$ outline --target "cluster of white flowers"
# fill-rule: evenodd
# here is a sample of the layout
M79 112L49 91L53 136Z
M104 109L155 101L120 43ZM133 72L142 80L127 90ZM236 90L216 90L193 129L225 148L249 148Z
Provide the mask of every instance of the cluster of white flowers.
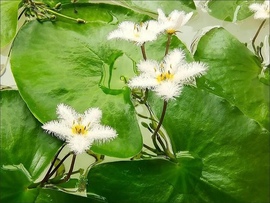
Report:
M103 141L110 140L116 137L117 135L116 131L110 127L106 126L99 125L102 115L101 109L95 108L90 108L82 114L77 113L74 109L69 106L60 103L57 107L58 120L51 121L45 124L41 127L48 132L53 134L60 139L65 141L71 150L76 154L82 153L86 150L88 150L94 141Z
M167 101L174 98L179 96L181 92L182 86L186 84L191 84L194 80L196 76L200 76L206 72L207 68L206 64L195 62L187 63L183 51L179 49L175 49L167 55L161 63L153 60L146 60L142 61L138 64L138 68L140 72L140 75L133 78L129 81L128 86L133 89L134 88L139 88L144 89L148 88L154 91L160 97Z
M270 2L269 0L265 0L264 3L260 4L261 3L254 3L249 6L249 9L255 13L254 16L255 19L266 19L270 18Z
M152 41L156 40L158 35L161 33L166 31L167 33L172 34L180 30L181 27L186 24L191 17L193 13L191 12L187 14L183 13L185 12L175 10L169 14L167 18L161 9L158 9L158 21L152 20L151 20L138 24L129 21L125 21L119 24L118 29L117 29L108 34L108 39L122 39L128 41L130 41L140 46L146 42Z

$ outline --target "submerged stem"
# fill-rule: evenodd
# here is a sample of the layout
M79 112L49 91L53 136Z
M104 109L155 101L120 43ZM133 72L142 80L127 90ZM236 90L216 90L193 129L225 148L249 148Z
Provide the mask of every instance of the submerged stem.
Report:
M40 183L41 185L45 183L49 178L49 176L54 165L58 157L58 156L65 146L66 144L65 142L60 149L59 149L54 158L49 169L46 174L42 181Z
M252 40L252 46L254 51L257 56L258 54L255 46L255 42L257 38L259 33L263 26L266 21L266 19L264 20L263 21L259 27Z
M163 122L165 115L167 107L168 102L165 100L164 100L162 113L157 127L156 128L152 136L155 137L157 136L157 132L158 132Z

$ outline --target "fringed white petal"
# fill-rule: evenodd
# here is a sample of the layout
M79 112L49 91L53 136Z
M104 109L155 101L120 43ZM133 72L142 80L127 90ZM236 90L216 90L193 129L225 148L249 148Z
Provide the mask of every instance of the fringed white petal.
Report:
M152 21L147 21L141 24L137 24L133 22L127 21L125 21L119 24L118 29L115 30L110 33L109 34L107 38L108 40L113 39L120 39L129 41L133 42L139 46L140 46L144 43L149 41L153 41L157 39L157 35L161 32L159 24L155 21L151 20Z
M174 99L180 95L182 88L182 86L178 84L168 81L164 81L166 82L163 82L158 86L155 87L154 92L163 99L167 101L171 99Z
M96 125L94 124L100 123L102 115L102 111L98 108L90 108L84 112L82 119L82 124L86 126L89 124L92 125Z
M184 17L182 21L181 26L183 26L189 21L193 14L193 12L191 12L189 13L184 15Z
M57 106L56 114L57 113L59 119L64 120L67 125L72 124L73 121L77 119L78 115L75 110L71 107L62 103Z
M197 77L200 76L206 73L207 69L207 67L204 63L194 62L193 63L187 64L186 65L181 67L177 73L175 75L175 81L177 81L181 83L189 83L189 82L194 80L196 76Z
M171 70L170 71L174 73L175 73L180 65L186 62L183 60L185 59L185 55L183 51L180 49L175 49L169 53L164 59L164 65L165 71Z
M117 137L117 134L115 130L108 126L97 125L93 127L89 133L89 137L92 137L90 138L96 141L103 142L111 140Z
M249 9L255 13L254 16L255 19L268 19L270 16L270 2L269 0L265 0L263 4L255 3L254 3L249 6Z
M48 122L43 125L42 126L43 129L46 130L47 133L50 133L54 135L60 139L63 140L65 140L72 135L72 133L71 129L62 122L56 121L51 121L49 122Z
M156 79L151 77L149 77L145 74L142 74L138 76L133 78L128 82L128 86L132 89L136 88L147 89L145 88L150 88L150 89L157 85L158 85L158 83Z
M157 61L153 60L144 60L140 61L137 65L138 69L141 73L149 74L147 75L155 77L157 73L156 73L159 69L159 65Z
M67 139L67 144L71 151L72 151L76 154L80 154L84 152L84 151L89 149L93 141L94 140L87 138L89 137L78 135L77 136L73 136L69 137L68 141Z

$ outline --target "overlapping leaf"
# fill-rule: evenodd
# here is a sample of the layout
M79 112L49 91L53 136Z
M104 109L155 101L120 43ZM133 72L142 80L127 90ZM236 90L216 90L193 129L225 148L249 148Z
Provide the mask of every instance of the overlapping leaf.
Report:
M193 193L201 174L202 165L200 159L192 157L183 157L178 159L179 163L172 163L166 160L158 159L138 161L130 161L101 164L92 168L89 174L88 179L89 179L87 191L89 192L93 192L105 197L110 202L117 202L121 203L134 202L153 202L158 203L171 202L175 202L179 195L182 195L186 197Z
M119 7L102 4L88 4L77 5L78 14L74 14L73 5L64 9L69 16L78 17L87 20L87 24L79 24L59 18L55 23L47 22L41 24L37 22L32 22L26 25L19 33L13 48L11 63L14 76L20 92L32 112L42 123L56 118L55 111L57 103L65 103L75 108L77 111L82 112L90 107L99 107L103 112L102 123L111 126L117 130L118 138L111 142L103 145L96 145L92 148L95 152L112 156L121 157L129 157L134 155L139 152L142 146L142 140L136 119L134 107L130 100L130 94L129 90L126 86L124 78L128 79L134 75L134 70L137 62L142 59L140 48L128 42L108 41L107 36L110 31L117 28L118 23L124 20L132 20L136 22L142 22L150 17L143 15L138 15L130 10ZM146 46L148 57L158 59L162 58L164 51L163 44L150 44ZM180 45L180 41L174 38L171 45L175 47ZM160 40L166 41L165 36Z
M223 20L233 22L242 20L252 15L252 13L249 8L249 5L253 3L261 3L265 0L249 0L251 1L237 0L223 1L217 0L210 0L207 4L207 6L209 10L209 14L221 20Z
M1 9L0 7L1 13L0 11L1 19L1 47L3 47L7 45L7 44L11 42L15 35L16 34L17 24L18 9L20 1L18 0L10 1L6 1L4 0L0 2Z

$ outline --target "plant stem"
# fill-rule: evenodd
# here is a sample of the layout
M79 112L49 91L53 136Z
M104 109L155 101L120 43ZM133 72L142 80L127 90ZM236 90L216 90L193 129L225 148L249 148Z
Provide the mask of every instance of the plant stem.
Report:
M147 59L145 48L145 44L144 42L141 46L142 55L144 60L148 60Z
M51 172L46 176L44 178L40 183L41 186L44 186L44 182L45 184L50 178L58 169L61 165L73 152L69 152L58 164L54 169L52 172Z
M163 122L165 115L167 107L168 102L165 100L164 100L162 113L158 124L152 136L152 139L157 139L157 134Z
M257 38L259 33L263 26L266 21L266 19L264 20L263 21L259 27L252 40L252 46L255 53L257 56L257 51L255 45L256 38Z
M63 183L69 180L70 176L72 175L75 162L76 158L76 154L73 153L73 155L69 171L68 172L64 179L61 180L57 183L60 184L58 183Z
M87 22L85 20L78 18L77 19L67 16L64 15L59 13L47 8L44 9L48 12L56 15L70 20L75 21L78 23L86 24L85 23Z
M46 182L49 178L48 179L50 172L51 174L51 171L58 157L58 156L65 146L66 144L65 142L60 149L59 149L54 158L49 169L46 174L42 181L40 183L41 185Z
M169 34L167 35L168 37L166 45L165 56L168 54L170 45L171 43L172 34Z

